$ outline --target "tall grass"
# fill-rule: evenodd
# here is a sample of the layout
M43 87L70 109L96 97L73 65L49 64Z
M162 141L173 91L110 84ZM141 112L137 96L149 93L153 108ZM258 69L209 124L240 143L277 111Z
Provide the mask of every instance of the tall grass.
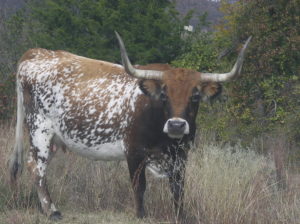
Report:
M276 175L279 171L274 158L257 154L252 148L246 149L238 145L234 146L205 143L191 150L188 161L185 192L185 199L186 223L216 224L221 223L227 224L254 223L287 223L296 224L300 223L300 181L299 174L287 173L286 178L287 188L278 187ZM58 207L64 213L64 220L60 223L140 223L140 221L134 218L134 208L132 193L126 162L93 162L78 156L70 152L58 152L51 162L48 172L48 183L51 194ZM13 143L14 127L10 124L0 125L0 223L16 224L25 223L48 223L47 219L40 215L36 206L37 199L26 168L19 182L19 195L17 200L12 197L12 192L8 184L7 169L7 162ZM145 196L145 202L149 217L141 223L169 223L174 221L174 217L170 194L167 180L154 178L147 172L147 190ZM24 145L28 147L28 143Z

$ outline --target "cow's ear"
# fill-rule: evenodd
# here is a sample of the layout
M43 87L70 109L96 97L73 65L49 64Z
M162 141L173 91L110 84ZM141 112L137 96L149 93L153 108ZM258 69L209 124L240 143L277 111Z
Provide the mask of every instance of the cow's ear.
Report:
M161 81L156 80L152 80L144 79L139 82L139 86L141 90L145 95L156 98L159 96L161 88Z
M222 91L222 85L220 83L214 82L204 82L206 83L201 83L200 88L201 93L203 101L210 99L212 99L220 95Z

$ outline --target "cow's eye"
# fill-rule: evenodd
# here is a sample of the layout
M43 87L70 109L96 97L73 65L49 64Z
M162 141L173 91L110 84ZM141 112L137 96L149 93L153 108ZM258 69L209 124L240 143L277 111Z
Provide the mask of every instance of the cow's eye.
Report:
M196 103L197 102L200 100L200 94L201 93L197 92L193 94L191 98L191 101Z
M161 92L160 97L161 100L165 102L166 100L167 102L167 96L165 92Z

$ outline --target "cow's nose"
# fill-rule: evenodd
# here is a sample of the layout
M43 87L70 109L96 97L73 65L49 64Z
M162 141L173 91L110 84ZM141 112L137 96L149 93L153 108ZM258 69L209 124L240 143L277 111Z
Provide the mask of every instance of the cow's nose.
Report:
M179 139L182 138L186 133L186 135L189 134L189 126L188 122L184 119L176 117L175 117L166 121L163 130L164 133L167 133L170 138L175 138Z
M177 120L169 120L168 123L168 127L169 131L175 134L175 133L178 134L183 134L185 129L186 123L185 121Z

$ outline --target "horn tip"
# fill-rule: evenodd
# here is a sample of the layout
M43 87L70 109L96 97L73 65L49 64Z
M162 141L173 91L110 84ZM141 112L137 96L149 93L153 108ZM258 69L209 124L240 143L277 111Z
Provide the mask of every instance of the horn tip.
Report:
M252 39L252 35L248 37L245 44L247 46L251 40Z
M122 40L121 37L117 31L116 30L114 31L116 36L119 41Z

